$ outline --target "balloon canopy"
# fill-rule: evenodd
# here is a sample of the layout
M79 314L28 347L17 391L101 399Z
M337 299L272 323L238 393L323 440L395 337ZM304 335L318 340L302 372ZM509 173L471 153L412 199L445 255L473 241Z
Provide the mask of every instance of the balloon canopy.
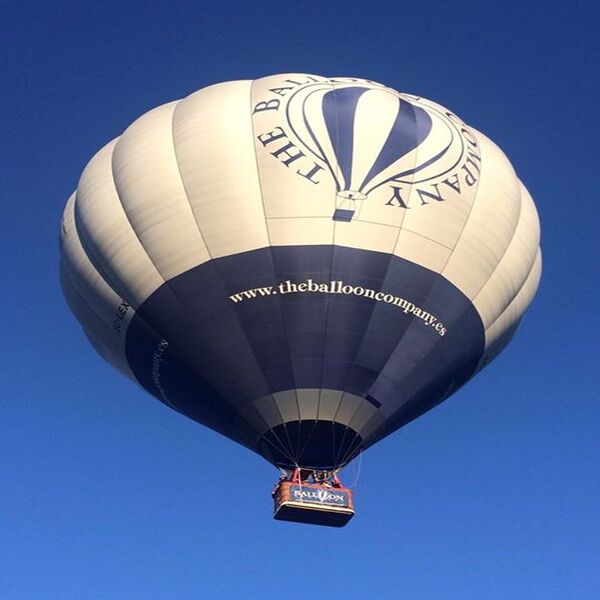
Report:
M284 73L256 80L219 83L146 113L91 159L65 209L61 235L61 280L65 296L93 346L109 362L170 407L240 443L282 468L339 469L363 450L449 397L505 348L537 288L541 270L538 218L532 199L500 149L450 111L430 100L398 92L373 81Z

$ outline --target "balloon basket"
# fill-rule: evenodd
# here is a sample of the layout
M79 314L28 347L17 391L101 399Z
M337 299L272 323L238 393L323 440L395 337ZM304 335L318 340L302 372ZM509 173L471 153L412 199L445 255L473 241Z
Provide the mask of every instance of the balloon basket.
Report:
M319 483L303 482L301 478L294 475L291 480L283 480L278 483L273 491L274 505L274 519L278 520L335 527L344 527L354 515L353 490L342 486L337 477L331 482Z

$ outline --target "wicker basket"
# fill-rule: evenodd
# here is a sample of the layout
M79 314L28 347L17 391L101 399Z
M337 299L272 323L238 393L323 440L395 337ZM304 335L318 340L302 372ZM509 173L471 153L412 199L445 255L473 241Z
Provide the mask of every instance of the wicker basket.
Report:
M354 515L353 495L350 489L342 487L336 487L310 483L301 483L289 481L282 481L274 492L274 519L338 527L344 526Z

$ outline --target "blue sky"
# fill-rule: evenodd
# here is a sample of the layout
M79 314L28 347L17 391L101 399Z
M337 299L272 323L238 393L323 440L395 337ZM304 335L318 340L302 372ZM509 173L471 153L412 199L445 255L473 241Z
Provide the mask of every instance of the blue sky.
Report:
M598 87L600 10L595 2L305 2L301 3L59 2L4 2L0 17L2 211L0 244L2 295L0 352L2 401L0 456L0 597L10 599L84 599L301 598L313 592L347 598L481 599L583 599L600 597L600 502L598 368L597 184L599 151ZM441 102L501 145L536 200L541 219L545 265L540 291L511 346L488 369L447 402L369 450L346 474L346 482L356 481L358 515L346 529L334 530L273 522L269 494L277 472L263 460L166 408L107 367L88 345L61 297L57 276L59 219L66 199L91 155L146 110L215 82L292 71L367 78Z

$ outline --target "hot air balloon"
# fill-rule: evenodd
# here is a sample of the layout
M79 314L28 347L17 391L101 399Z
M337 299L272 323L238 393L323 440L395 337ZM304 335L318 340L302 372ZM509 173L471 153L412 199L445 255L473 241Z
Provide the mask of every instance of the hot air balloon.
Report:
M353 514L351 491L341 484L337 473L362 451L445 400L490 362L508 344L537 288L541 270L538 217L532 199L500 149L444 106L367 80L284 73L256 80L219 83L147 112L91 159L66 205L61 228L61 284L69 304L94 348L110 363L171 408L260 454L284 473L275 492L275 518L342 526Z

